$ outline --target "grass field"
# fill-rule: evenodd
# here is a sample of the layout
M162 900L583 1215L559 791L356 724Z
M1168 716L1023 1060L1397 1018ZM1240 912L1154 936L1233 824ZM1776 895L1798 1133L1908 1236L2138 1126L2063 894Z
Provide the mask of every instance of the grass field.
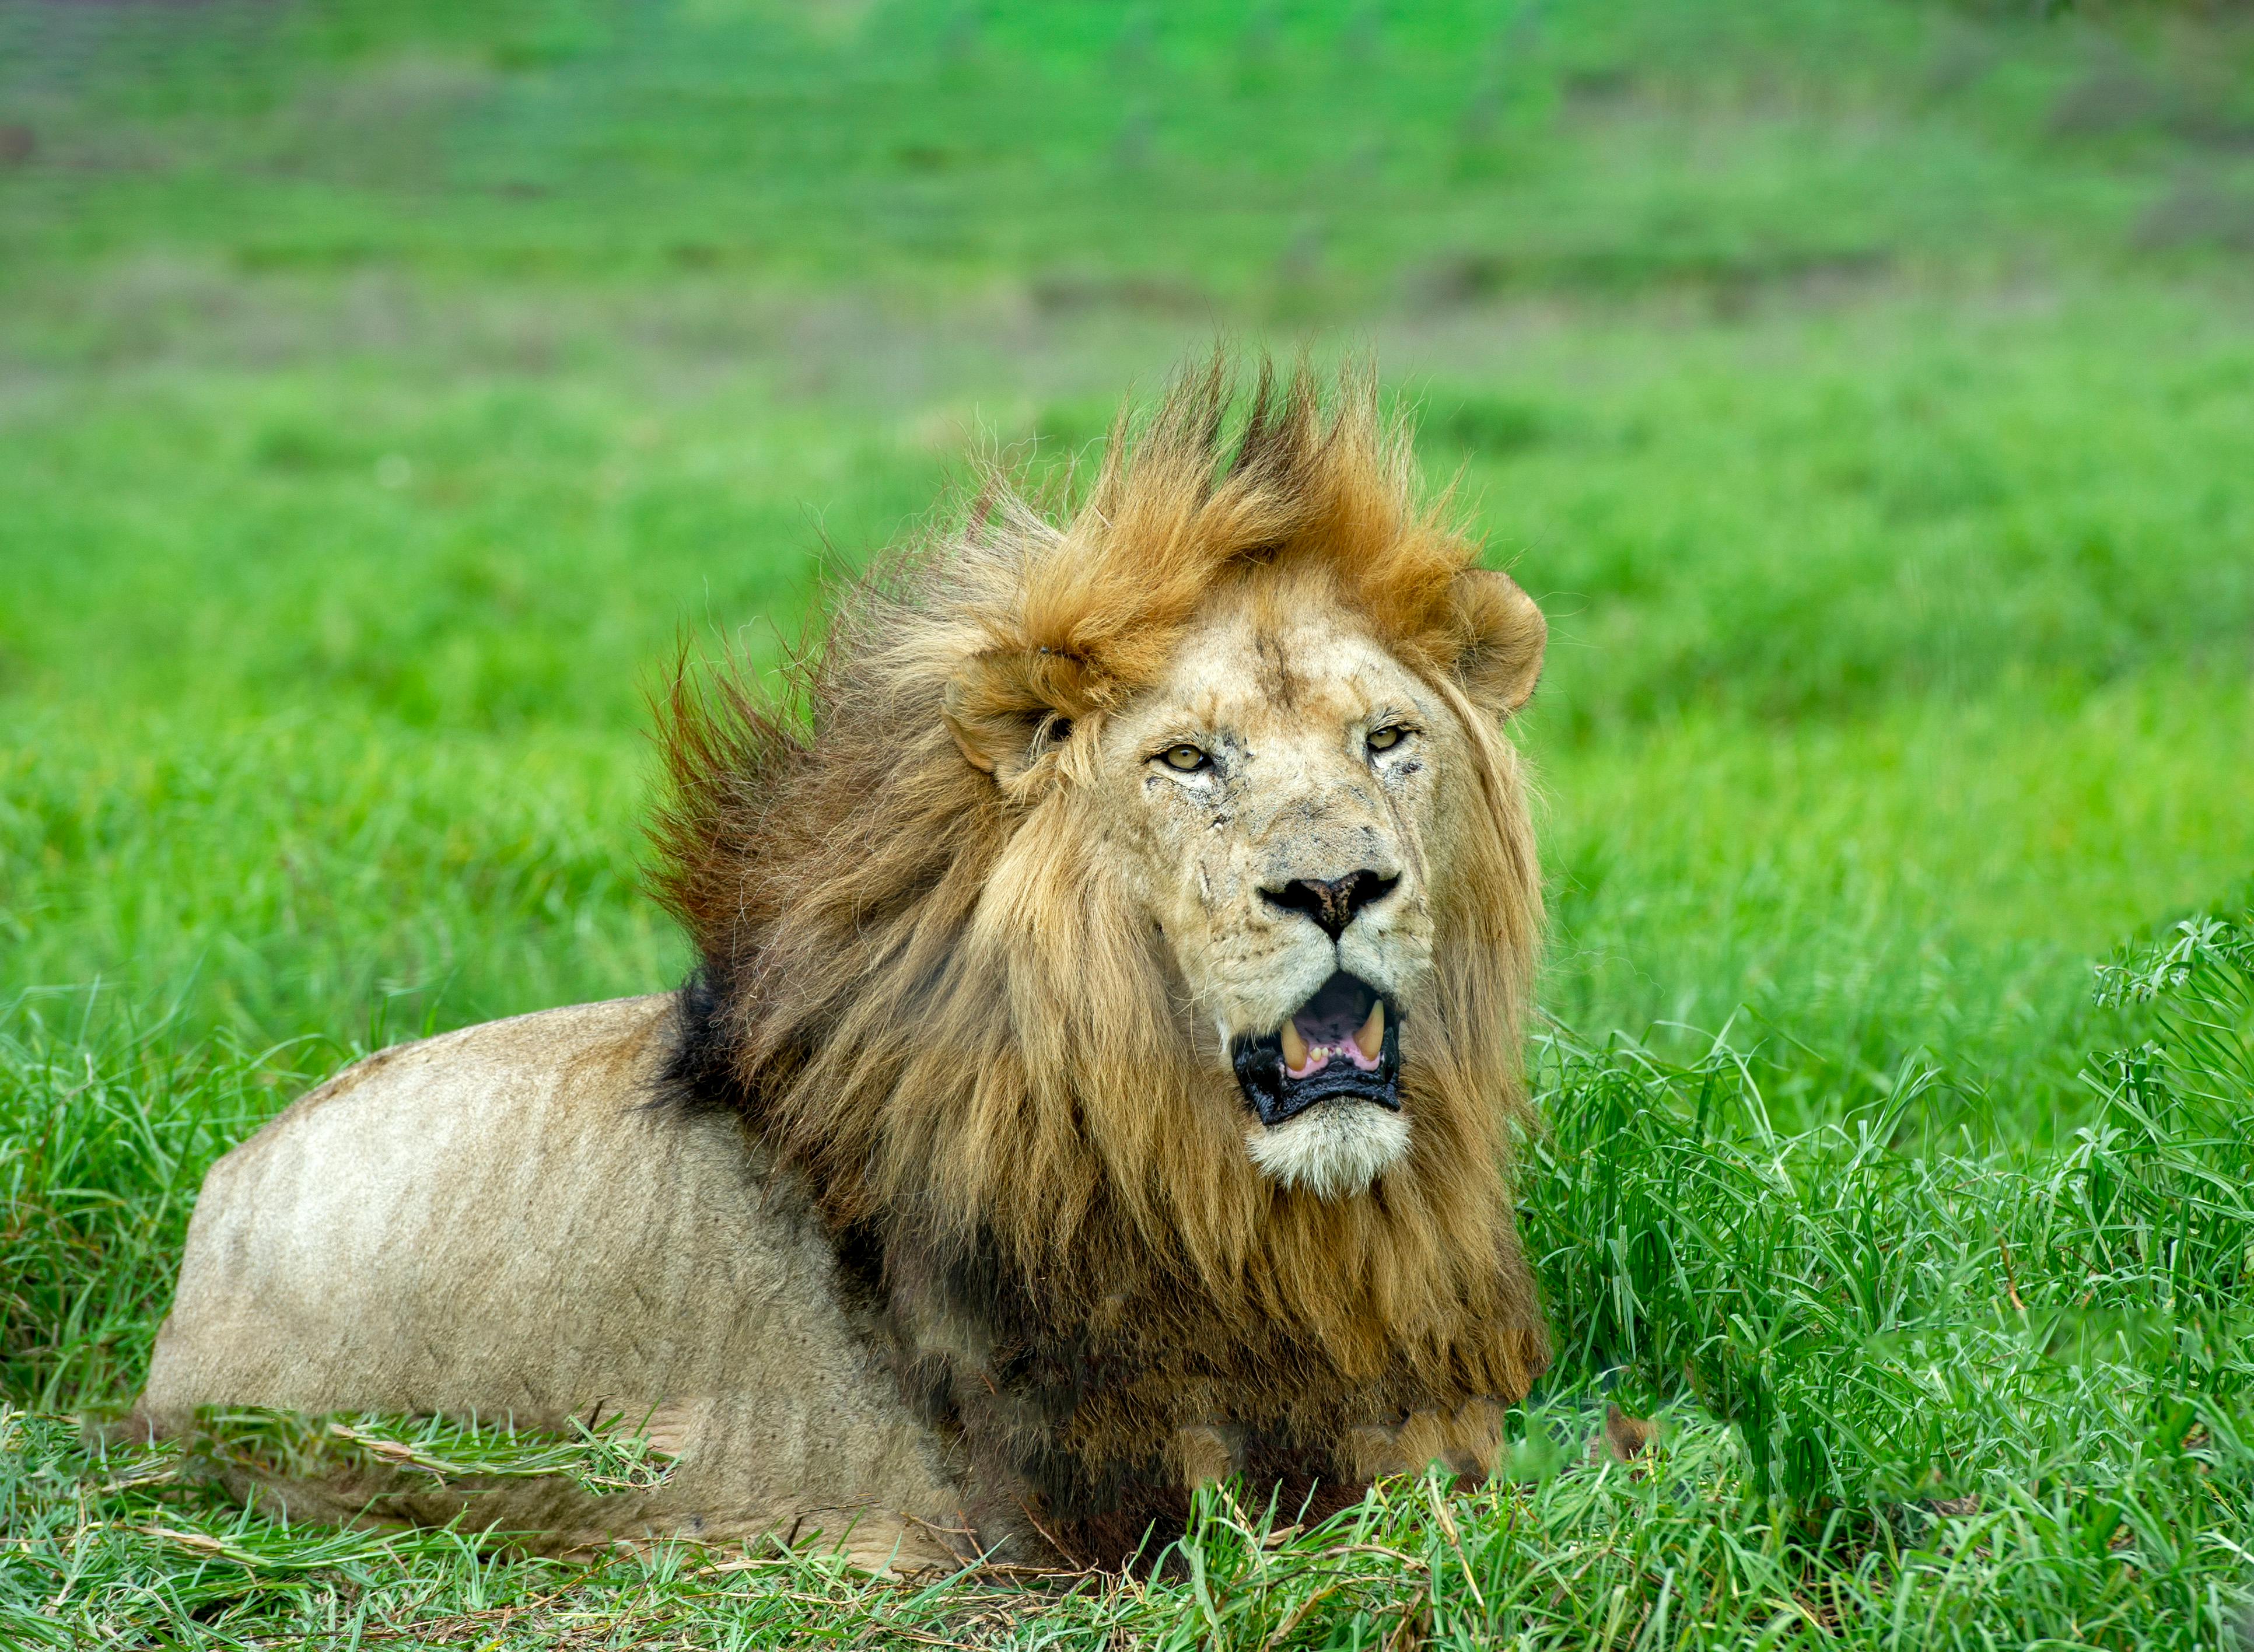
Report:
M2254 1635L2254 20L2225 8L1656 0L1082 7L999 0L540 0L71 6L0 0L0 1645L897 1645L2213 1647ZM385 1536L283 1526L209 1499L166 1460L81 1443L137 1382L203 1167L314 1078L361 1049L495 1015L670 984L686 954L638 889L650 774L644 699L684 641L766 658L821 612L821 578L918 528L974 448L1050 466L1212 338L1377 356L1436 476L1460 475L1492 547L1552 616L1551 670L1520 736L1538 773L1554 934L1535 1062L1550 1134L1529 1146L1521 1198L1561 1351L1491 1486L1388 1485L1341 1525L1307 1531L1219 1495L1158 1581L872 1583L822 1554L668 1552L584 1568L520 1559L459 1532ZM1590 1467L1581 1448L1607 1396L1668 1424L1648 1472Z

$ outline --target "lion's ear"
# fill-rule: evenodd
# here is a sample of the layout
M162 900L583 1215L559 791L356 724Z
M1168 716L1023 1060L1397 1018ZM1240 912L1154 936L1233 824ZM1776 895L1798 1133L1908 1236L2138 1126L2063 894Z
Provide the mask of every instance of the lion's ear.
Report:
M973 662L945 686L941 713L964 760L1005 785L1015 783L1040 759L1069 735L1070 723L1051 705L1030 695L1015 673L994 670L984 662Z
M1498 717L1508 716L1524 705L1534 691L1541 673L1546 642L1546 622L1539 608L1516 582L1502 572L1472 568L1456 576L1450 593L1460 645L1452 668L1470 699Z

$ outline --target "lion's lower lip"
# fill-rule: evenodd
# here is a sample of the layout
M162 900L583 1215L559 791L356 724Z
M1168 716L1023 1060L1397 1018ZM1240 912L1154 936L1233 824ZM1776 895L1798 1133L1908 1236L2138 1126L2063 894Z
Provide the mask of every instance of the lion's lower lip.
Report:
M1356 1100L1398 1110L1399 1018L1376 990L1354 976L1336 973L1272 1034L1240 1036L1230 1050L1242 1091L1266 1125L1281 1124L1325 1099Z

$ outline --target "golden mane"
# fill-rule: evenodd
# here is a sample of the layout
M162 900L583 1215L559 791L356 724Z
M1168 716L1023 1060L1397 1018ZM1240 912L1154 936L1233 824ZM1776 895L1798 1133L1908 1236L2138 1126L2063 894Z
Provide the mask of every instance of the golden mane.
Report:
M903 1251L1013 1274L1083 1337L1132 1348L1152 1383L1225 1384L1231 1351L1323 1367L1308 1396L1366 1390L1405 1410L1438 1396L1521 1396L1548 1360L1546 1333L1519 1250L1506 1171L1510 1123L1526 1106L1516 1056L1542 914L1536 858L1515 752L1494 724L1537 614L1466 593L1477 547L1418 496L1406 432L1380 418L1373 374L1259 376L1241 406L1222 360L1179 382L1141 429L1121 415L1083 502L1046 508L993 472L947 533L881 563L843 598L823 647L768 698L732 672L678 675L662 717L671 793L654 828L659 896L686 927L702 959L704 1046L684 1059L738 1104L776 1153L802 1168L836 1233L872 1236L898 1294ZM1096 855L1087 779L1103 718L1158 676L1185 629L1222 589L1320 579L1461 719L1479 766L1482 812L1457 888L1438 891L1438 1025L1402 1072L1415 1132L1409 1159L1362 1197L1328 1201L1271 1183L1247 1158L1229 1074L1194 1060L1166 959ZM1150 1424L1151 1390L1110 1420L1114 1432ZM1190 1104L1219 1088L1230 1107Z

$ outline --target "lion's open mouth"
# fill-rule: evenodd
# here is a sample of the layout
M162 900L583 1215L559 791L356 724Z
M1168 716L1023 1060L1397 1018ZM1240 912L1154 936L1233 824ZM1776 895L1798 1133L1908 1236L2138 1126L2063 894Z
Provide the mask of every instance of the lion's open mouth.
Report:
M1335 974L1274 1032L1238 1037L1230 1052L1242 1091L1266 1126L1279 1125L1322 1101L1334 1097L1363 1101L1398 1111L1399 1017L1376 988L1344 972Z

